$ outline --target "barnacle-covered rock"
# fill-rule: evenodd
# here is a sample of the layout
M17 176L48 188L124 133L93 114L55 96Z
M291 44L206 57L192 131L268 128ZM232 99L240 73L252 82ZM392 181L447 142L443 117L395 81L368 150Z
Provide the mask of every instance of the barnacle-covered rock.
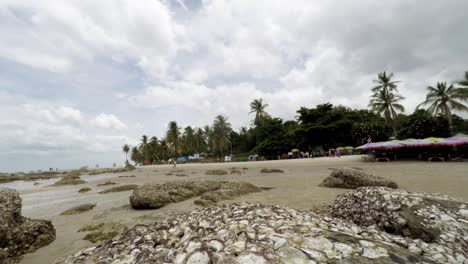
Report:
M355 223L361 226L375 226L385 232L418 240L416 246L403 238L393 241L415 252L432 252L433 258L447 259L449 255L461 255L466 258L468 254L468 203L445 196L435 194L410 192L381 187L363 187L337 197L332 210L332 215Z
M55 230L51 222L46 220L40 220L32 219L21 216L21 199L17 191L5 188L0 188L0 263L13 263L19 259L23 254L33 252L39 248L47 245L55 240Z
M340 188L355 189L359 187L370 186L381 186L398 189L398 185L394 182L381 177L372 175L367 173L362 170L353 168L333 168L331 174L326 178L323 181L319 186L324 187L336 188Z
M212 204L208 201L215 202L231 199L235 197L253 192L259 192L261 189L249 183L243 182L209 181L173 181L162 184L146 184L140 187L136 188L130 197L130 203L134 209L156 209L164 206L170 203L183 201L184 200L201 195L201 199L194 202L199 205L205 205Z
M420 252L413 252L409 249L397 244L391 240L399 237L369 228L361 228L352 223L341 220L279 206L243 203L239 204L234 203L200 209L148 226L138 225L124 234L96 247L90 248L56 262L61 264L102 263L224 263L375 263L438 263L437 259L428 257Z

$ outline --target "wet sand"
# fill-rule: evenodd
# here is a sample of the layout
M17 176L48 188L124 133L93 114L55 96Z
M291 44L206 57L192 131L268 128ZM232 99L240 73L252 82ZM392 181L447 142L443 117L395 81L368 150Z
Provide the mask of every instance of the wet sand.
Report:
M104 222L118 222L130 226L145 224L164 219L197 208L192 199L182 202L169 205L157 210L149 210L137 211L130 208L128 198L132 191L103 194L97 192L118 185L97 187L97 184L110 180L122 184L161 183L172 180L200 180L204 179L221 180L246 181L261 187L273 187L273 189L239 197L232 201L244 201L283 205L302 210L307 210L319 204L332 203L336 196L350 190L323 188L317 186L330 172L329 168L346 166L351 167L360 167L371 173L390 179L398 183L401 189L413 191L442 193L468 201L468 164L455 162L451 163L433 163L410 161L406 162L376 163L362 162L358 156L348 157L235 163L212 164L181 164L175 169L168 165L139 167L135 171L116 174L110 174L81 177L89 183L74 186L44 187L46 184L24 188L18 188L23 200L23 216L52 220L57 232L57 239L51 244L25 256L21 263L26 264L51 263L56 259L72 254L93 244L82 239L86 233L77 233L78 229L86 225ZM243 175L238 175L208 176L204 174L207 169L227 169L234 166L248 168ZM59 216L60 212L82 203L94 203L98 205L92 210L83 214L68 216ZM260 174L261 168L281 168L285 173ZM90 187L92 191L82 194L76 192L82 187ZM136 175L135 178L119 178L120 175ZM184 170L170 176L164 175L175 170ZM176 174L186 174L188 177L177 177Z

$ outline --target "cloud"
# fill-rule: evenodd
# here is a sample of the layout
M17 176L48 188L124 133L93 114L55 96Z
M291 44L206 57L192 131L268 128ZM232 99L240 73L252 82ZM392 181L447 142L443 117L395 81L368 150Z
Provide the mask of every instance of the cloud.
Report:
M127 128L127 125L125 124L115 116L111 114L108 114L102 113L97 116L94 119L90 120L90 123L99 128L108 129L112 129L121 130Z
M118 1L106 0L97 2L88 0L82 1L66 1L47 0L40 3L33 1L3 1L0 5L0 17L5 23L0 23L0 30L3 40L0 44L0 56L18 63L55 72L67 72L80 67L84 63L91 63L97 58L103 56L114 58L118 57L120 62L133 61L149 73L158 76L164 75L169 65L169 61L182 46L177 39L183 38L183 30L172 18L171 13L167 7L159 1L147 0L141 1L137 4L129 0Z
M403 102L409 112L424 99L427 85L442 81L450 82L460 78L467 69L468 54L466 18L467 1L399 0L387 2L367 0L354 1L324 0L259 1L239 0L169 1L165 0L117 1L4 0L0 2L0 103L0 141L5 151L25 152L62 158L62 152L79 153L75 158L83 162L94 153L108 151L106 157L120 157L119 143L133 143L142 134L162 136L168 121L177 120L182 125L207 125L218 114L228 115L234 127L248 126L253 118L248 112L250 100L262 97L270 106L267 110L273 115L288 119L294 118L299 107L328 102L359 108L367 107L372 80L382 71L394 72L396 79L401 81L399 91L407 98ZM0 164L0 168L10 168L9 164ZM66 165L72 161L60 160Z

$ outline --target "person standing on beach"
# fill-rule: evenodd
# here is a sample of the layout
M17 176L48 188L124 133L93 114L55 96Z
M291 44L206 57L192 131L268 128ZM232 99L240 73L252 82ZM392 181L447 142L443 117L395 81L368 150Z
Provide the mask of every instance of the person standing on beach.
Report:
M177 162L175 158L173 160L173 168L176 168Z

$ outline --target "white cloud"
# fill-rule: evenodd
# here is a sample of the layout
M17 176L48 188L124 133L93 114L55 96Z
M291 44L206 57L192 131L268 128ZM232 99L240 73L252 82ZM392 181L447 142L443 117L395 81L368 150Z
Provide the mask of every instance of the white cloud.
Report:
M46 153L47 148L56 151L114 151L116 155L120 150L116 145L145 133L162 137L167 121L176 120L181 124L203 125L211 123L216 114L227 114L234 127L250 124L249 103L256 98L263 98L270 106L268 110L274 116L293 118L300 106L311 107L319 103L329 102L355 107L366 107L372 81L381 70L395 72L396 79L401 80L400 91L407 99L403 103L409 112L424 98L426 85L441 81L454 81L465 71L468 54L466 18L467 1L401 0L386 2L369 0L353 1L323 1L293 0L289 1L209 0L197 1L115 0L42 0L0 0L0 68L0 89L6 89L10 94L0 92L0 141L9 143L8 151L29 151L33 153ZM433 17L445 17L439 21Z
M64 2L56 0L46 0L41 2L33 1L3 1L0 5L0 17L5 23L0 23L0 30L3 40L0 44L0 56L7 59L23 64L56 72L63 72L68 71L86 61L91 62L99 56L118 58L120 62L128 61L136 61L145 70L152 75L159 76L165 75L170 60L184 44L178 40L184 37L183 29L174 21L168 8L159 1L143 0L136 4L132 1L128 0L119 1L105 0L97 2L89 0L81 1L73 0Z
M97 115L94 119L90 120L90 123L99 128L110 129L115 129L119 130L127 128L127 125L125 124L114 115L110 114L100 113L102 114Z

